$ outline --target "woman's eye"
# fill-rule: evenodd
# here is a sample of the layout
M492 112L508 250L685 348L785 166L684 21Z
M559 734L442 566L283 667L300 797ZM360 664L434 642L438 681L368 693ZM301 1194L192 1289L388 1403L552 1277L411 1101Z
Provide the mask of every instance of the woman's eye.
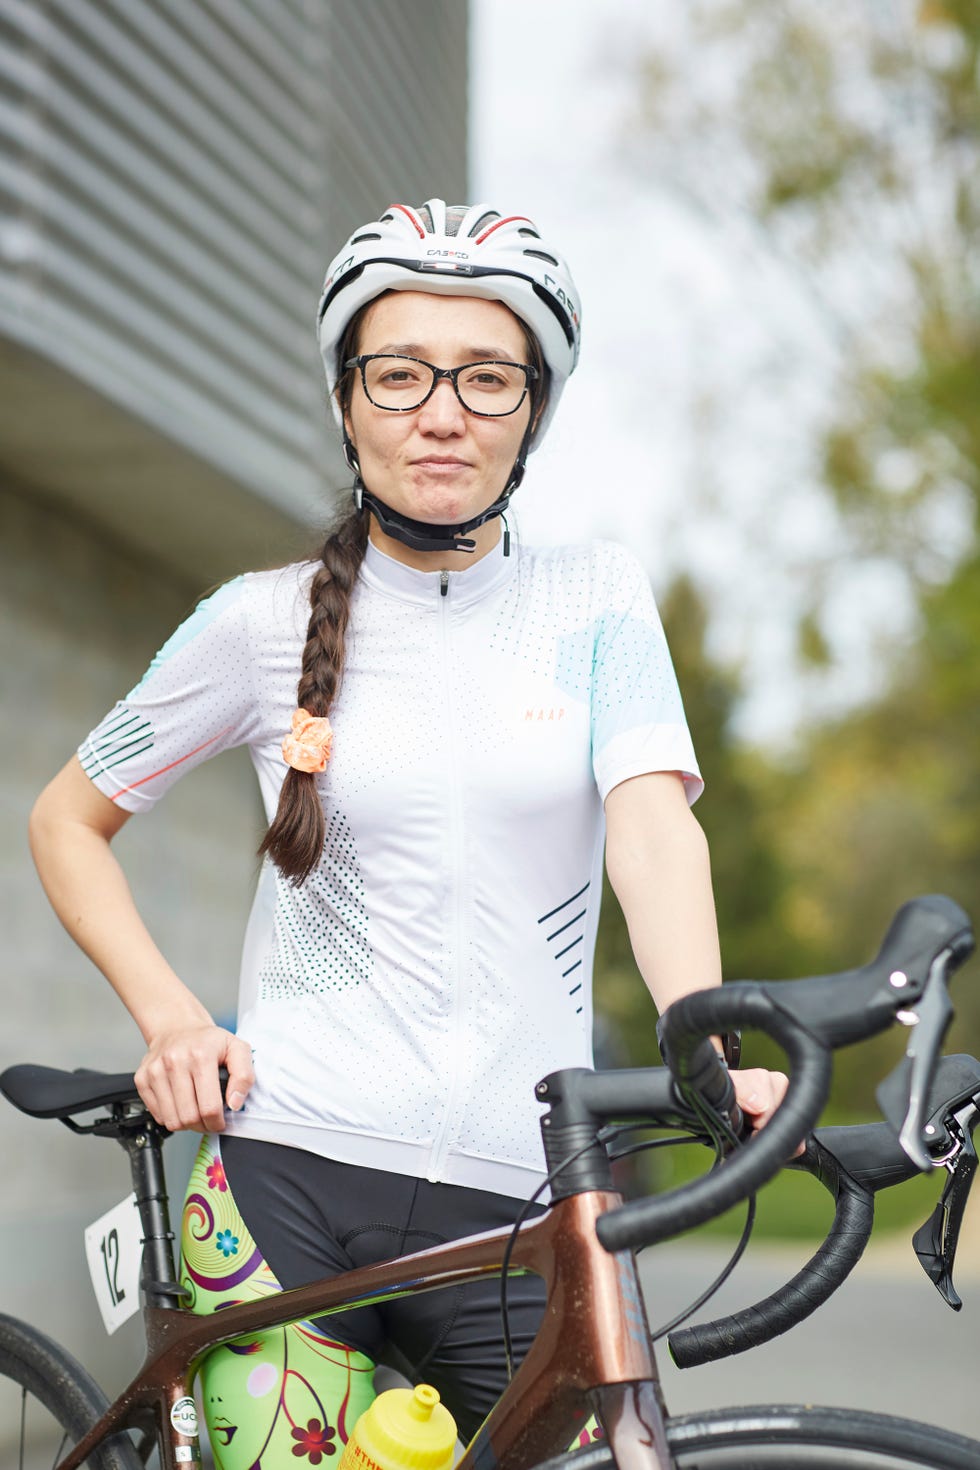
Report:
M486 368L481 368L465 375L465 385L483 390L495 390L507 386L507 381L504 375L497 370Z
M419 380L417 374L405 369L391 369L381 375L380 382L387 386L395 387L415 385Z

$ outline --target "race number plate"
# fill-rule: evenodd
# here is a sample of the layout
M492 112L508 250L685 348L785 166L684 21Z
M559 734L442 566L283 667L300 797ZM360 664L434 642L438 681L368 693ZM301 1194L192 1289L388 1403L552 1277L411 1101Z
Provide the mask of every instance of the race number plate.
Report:
M140 1308L139 1281L142 1253L142 1233L135 1195L131 1194L84 1230L86 1256L95 1293L107 1333L112 1334Z

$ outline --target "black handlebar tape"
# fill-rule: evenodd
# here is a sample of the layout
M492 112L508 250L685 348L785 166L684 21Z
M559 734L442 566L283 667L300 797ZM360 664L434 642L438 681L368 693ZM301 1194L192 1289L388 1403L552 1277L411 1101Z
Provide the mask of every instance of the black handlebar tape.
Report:
M691 994L676 1001L664 1015L664 1035L668 1062L676 1076L703 1038L744 1024L769 1034L785 1051L790 1065L790 1083L784 1101L766 1127L751 1137L746 1146L733 1152L712 1172L663 1196L631 1202L600 1217L596 1226L599 1241L610 1252L652 1244L677 1236L726 1211L762 1186L784 1166L815 1124L829 1092L831 1062L830 1051L779 1009L758 985L740 983Z
M841 1285L860 1258L871 1235L874 1213L873 1194L850 1177L834 1156L815 1138L809 1139L805 1157L793 1163L812 1172L836 1199L835 1217L825 1240L792 1280L759 1303L727 1317L674 1332L667 1338L672 1360L682 1369L746 1351L781 1335L813 1313Z

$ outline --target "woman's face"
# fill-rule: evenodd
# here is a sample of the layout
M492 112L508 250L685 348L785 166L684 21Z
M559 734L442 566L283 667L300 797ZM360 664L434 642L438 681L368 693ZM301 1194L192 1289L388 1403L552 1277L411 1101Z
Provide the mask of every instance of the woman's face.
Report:
M344 422L357 452L363 484L390 507L415 519L434 524L458 524L491 506L504 489L531 417L530 394L513 414L501 417L480 417L465 410L448 380L440 379L431 397L419 408L405 413L378 409L368 400L358 374ZM511 311L499 302L472 297L439 296L423 292L394 291L370 305L361 324L358 354L383 353L414 356L444 368L493 359L526 364L528 355L523 329ZM494 521L489 524L494 545L500 532Z

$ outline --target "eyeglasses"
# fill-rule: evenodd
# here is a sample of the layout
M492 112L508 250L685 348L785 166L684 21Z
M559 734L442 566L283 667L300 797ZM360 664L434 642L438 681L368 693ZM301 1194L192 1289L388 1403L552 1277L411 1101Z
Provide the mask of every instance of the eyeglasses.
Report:
M422 406L432 395L439 381L444 378L451 382L459 402L469 412L482 417L509 416L519 408L527 395L530 383L538 378L538 371L533 365L493 360L464 364L454 368L441 368L414 357L391 354L366 354L346 360L344 370L359 368L365 394L374 407L393 412L410 412Z

